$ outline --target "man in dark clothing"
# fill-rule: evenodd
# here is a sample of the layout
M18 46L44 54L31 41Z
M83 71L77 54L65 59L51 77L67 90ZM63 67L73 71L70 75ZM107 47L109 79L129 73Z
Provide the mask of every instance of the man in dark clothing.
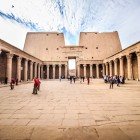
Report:
M88 86L90 82L90 78L88 77L87 77L87 82Z
M110 86L110 90L112 88L113 89L114 80L112 76L109 78Z

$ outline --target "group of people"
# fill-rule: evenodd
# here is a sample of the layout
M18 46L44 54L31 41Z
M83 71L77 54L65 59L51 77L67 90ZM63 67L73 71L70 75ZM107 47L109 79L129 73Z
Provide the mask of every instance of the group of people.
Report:
M75 76L69 76L68 80L70 80L70 84L72 84L72 80L74 84L77 78L78 80L79 78ZM80 77L80 83L81 83L85 81L85 77ZM87 83L89 86L90 81L90 77L87 77Z
M33 93L31 94L37 94L37 93L40 89L40 85L41 83L39 79L40 78L34 77L34 80L33 78L34 82Z
M116 84L117 84L118 87L120 84L124 84L125 82L125 77L123 76L116 76L118 75L112 76L104 75L103 78L105 83L110 83L110 90L112 88L113 90L113 85Z

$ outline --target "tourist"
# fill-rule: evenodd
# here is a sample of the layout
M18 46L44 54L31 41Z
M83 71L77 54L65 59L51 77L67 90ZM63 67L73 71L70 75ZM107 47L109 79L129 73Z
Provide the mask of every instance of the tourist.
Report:
M70 76L70 84L72 84L72 76Z
M110 86L110 90L112 88L113 89L114 80L112 76L110 76L109 80Z
M10 84L11 90L15 89L14 88L15 81L14 78L12 78Z
M33 93L31 94L37 94L38 82L37 78L35 76L33 80L34 80L34 81Z
M116 76L116 81L118 87L120 83L120 79L119 76Z

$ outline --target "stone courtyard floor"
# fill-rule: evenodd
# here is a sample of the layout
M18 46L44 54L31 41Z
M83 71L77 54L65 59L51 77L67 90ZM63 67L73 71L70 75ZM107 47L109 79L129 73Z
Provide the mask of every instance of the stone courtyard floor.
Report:
M42 81L41 88L37 95L31 94L32 92L33 83L24 84L17 86L12 90L8 87L1 87L0 90L0 140L6 139L7 140L11 139L14 140L18 139L31 140L55 140L53 139L62 140L119 140L140 140L140 82L132 81L126 81L126 84L122 85L118 87L114 84L114 89L110 89L108 84L103 83L103 80L96 80L98 79L90 81L92 82L88 86L86 82L81 84L77 80L75 84L70 84L69 81L63 80L60 83L59 80L46 81Z

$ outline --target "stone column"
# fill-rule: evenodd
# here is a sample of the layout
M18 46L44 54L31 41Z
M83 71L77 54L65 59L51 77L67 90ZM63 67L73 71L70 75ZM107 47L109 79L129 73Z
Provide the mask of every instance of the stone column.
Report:
M40 80L40 64L38 64L38 77Z
M131 59L132 55L130 54L126 56L127 60L127 64L128 72L128 79L132 79L132 64Z
M55 79L55 63L53 66L53 79Z
M108 67L108 63L105 64L106 68L106 75L109 75Z
M120 76L124 76L124 72L123 61L124 58L122 57L118 58L120 59Z
M86 64L82 65L84 66L84 77L86 77Z
M24 81L27 81L27 75L28 65L28 61L29 60L25 59L24 64Z
M21 81L21 62L22 58L21 57L17 57L17 77L18 81Z
M137 52L137 56L138 68L138 79L140 82L140 52Z
M105 74L105 66L106 65L102 64L102 76L106 75Z
M61 76L61 69L62 65L60 63L59 65L59 79Z
M7 68L6 77L8 78L8 82L10 82L12 77L12 62L13 54L8 53L6 54L7 56Z
M49 65L47 65L47 79L49 79Z
M109 64L110 76L112 76L112 61L110 61Z
M81 64L77 65L77 77L80 78L80 65Z
M34 69L34 76L37 77L37 63L35 61L34 66L35 66Z
M30 61L30 80L33 80L33 63L34 62Z
M94 65L90 64L90 77L93 78L93 72L92 74L93 68L92 70L93 66Z
M43 65L41 65L41 79L43 79Z
M118 75L117 66L118 59L115 59L114 62L114 74L117 75Z
M96 75L98 79L99 77L99 64L96 64Z
M67 72L68 70L67 65L65 65L65 78L67 78Z

